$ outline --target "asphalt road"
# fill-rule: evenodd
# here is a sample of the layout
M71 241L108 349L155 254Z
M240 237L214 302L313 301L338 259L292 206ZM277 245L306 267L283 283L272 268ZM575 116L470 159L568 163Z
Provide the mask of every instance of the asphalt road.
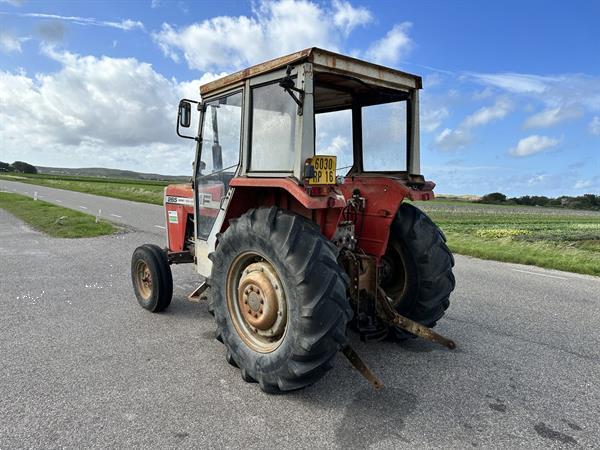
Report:
M97 215L117 223L126 225L145 232L163 235L165 234L165 212L162 206L117 199L72 191L4 180L0 178L0 190L17 193L33 197L36 192L38 197L42 200L62 206L70 208L93 215Z
M352 335L353 345L387 386L375 393L340 354L333 370L315 386L282 396L266 396L256 384L243 383L238 370L225 363L225 348L215 340L215 325L204 304L191 304L184 298L198 283L190 265L174 266L175 293L171 307L163 314L151 314L138 306L131 287L129 261L134 247L146 242L163 243L160 234L131 230L114 236L74 240L50 238L32 230L0 209L0 448L110 447L196 448L200 447L289 448L515 448L591 448L600 446L600 278L457 256L455 272L458 284L446 316L438 323L438 331L458 341L458 350L451 351L418 339L402 343L385 342L362 344Z

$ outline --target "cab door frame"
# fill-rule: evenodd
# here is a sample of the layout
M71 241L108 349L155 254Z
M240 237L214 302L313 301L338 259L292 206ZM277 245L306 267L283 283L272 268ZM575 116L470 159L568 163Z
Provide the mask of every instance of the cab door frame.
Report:
M228 187L228 189L219 201L219 210L210 230L208 237L205 239L199 236L200 217L199 192L199 188L198 181L201 176L199 174L202 158L202 151L204 123L206 115L207 106L210 102L241 93L242 100L240 118L240 142L238 152L238 160L237 167L234 172L234 177L238 176L242 163L242 150L245 133L245 117L246 91L244 85L235 88L204 99L200 114L197 146L193 177L194 185L194 212L195 224L194 228L195 248L196 271L204 277L208 277L212 268L212 263L207 256L214 250L216 243L216 237L223 224L228 206L235 190L233 187Z

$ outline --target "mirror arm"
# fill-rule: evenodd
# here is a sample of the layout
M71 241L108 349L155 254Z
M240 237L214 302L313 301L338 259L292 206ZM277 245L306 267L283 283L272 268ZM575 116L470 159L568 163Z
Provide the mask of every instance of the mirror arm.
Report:
M292 98L298 106L298 115L303 115L303 106L305 91L301 89L295 87L295 83L291 76L291 72L293 68L291 65L288 65L286 71L286 76L280 80L279 84ZM297 92L299 94L298 98L293 92Z

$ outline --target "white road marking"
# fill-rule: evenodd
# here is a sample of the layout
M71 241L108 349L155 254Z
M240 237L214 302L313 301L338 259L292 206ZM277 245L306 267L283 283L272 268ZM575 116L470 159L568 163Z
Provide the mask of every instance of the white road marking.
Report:
M155 225L153 226L161 229L166 229L166 227L158 225Z
M122 216L115 214L111 214L113 213L109 214L113 217L120 218L122 218Z
M89 209L85 206L79 205L79 208L83 209L87 209L85 210Z
M56 199L55 201L59 203L62 203L62 200Z
M570 278L558 276L553 275L543 274L535 272L522 270L516 269L510 269L514 271L523 273L536 275L544 277L560 279L567 280Z

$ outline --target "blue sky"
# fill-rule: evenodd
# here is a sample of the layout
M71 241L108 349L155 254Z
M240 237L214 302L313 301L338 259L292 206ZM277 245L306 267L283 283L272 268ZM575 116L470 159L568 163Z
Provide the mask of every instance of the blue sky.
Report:
M193 152L190 144L176 139L173 129L176 105L181 96L196 96L198 83L258 62L313 45L317 45L423 75L421 148L423 174L437 183L438 193L473 194L501 191L510 195L541 194L550 195L600 193L600 3L592 1L571 3L540 1L437 1L405 2L258 0L253 2L140 0L133 2L48 2L0 0L0 161L21 159L39 165L74 167L100 166L166 173L189 173Z

